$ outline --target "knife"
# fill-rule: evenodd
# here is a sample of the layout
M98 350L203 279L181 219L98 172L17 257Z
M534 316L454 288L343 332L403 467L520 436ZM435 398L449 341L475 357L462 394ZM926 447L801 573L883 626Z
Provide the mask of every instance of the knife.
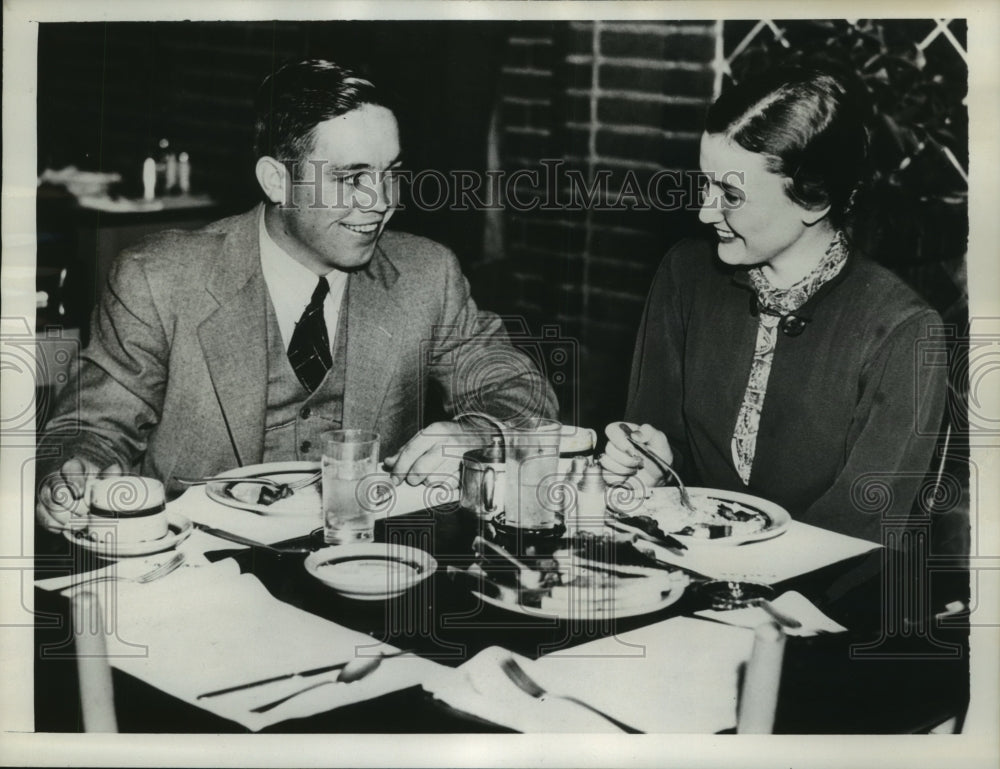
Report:
M625 533L631 534L638 538L648 542L662 546L678 555L682 555L683 551L688 550L687 546L678 540L670 534L666 534L662 539L654 536L639 528L623 522L617 517L612 514L605 519L605 525Z
M208 534L231 542L265 550L279 554L306 554L312 552L309 548L278 548L234 533L212 527L198 522L194 522L194 527Z

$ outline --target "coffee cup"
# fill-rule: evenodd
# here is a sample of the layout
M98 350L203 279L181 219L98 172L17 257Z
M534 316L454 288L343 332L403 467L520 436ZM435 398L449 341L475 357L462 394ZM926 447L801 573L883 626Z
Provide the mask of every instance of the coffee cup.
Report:
M120 543L136 543L161 539L167 535L168 529L163 483L155 479L132 476L117 476L94 481L90 489L90 508L88 514L88 531L93 536L113 529L116 540Z

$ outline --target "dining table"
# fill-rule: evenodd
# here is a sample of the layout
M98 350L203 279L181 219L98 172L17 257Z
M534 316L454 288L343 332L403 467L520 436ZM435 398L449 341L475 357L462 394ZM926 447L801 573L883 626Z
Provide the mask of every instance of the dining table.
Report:
M433 557L433 574L399 593L375 598L340 593L316 577L308 560L326 551L318 509L294 515L273 515L220 503L202 486L192 487L166 505L177 543L167 551L119 560L82 545L76 535L35 532L34 716L36 732L75 732L83 730L72 619L74 583L92 574L114 577L88 583L103 607L118 731L140 733L409 733L614 732L623 724L639 733L735 734L740 698L758 627L772 619L761 607L715 611L702 588L711 580L746 580L771 586L774 604L802 620L800 628L786 628L773 732L793 734L881 734L923 732L964 713L969 700L968 569L927 552L921 521L888 526L880 544L793 521L776 537L740 545L694 545L665 552L668 567L683 578L675 596L642 611L566 616L510 609L477 590L467 568L476 560L476 539L490 533L489 522L461 506L452 488L401 485L375 522L374 542L414 548ZM309 673L353 659L375 660L359 681L336 680L339 672ZM532 697L503 672L511 659L550 695ZM183 562L166 575L142 585L134 577L182 552ZM273 682L241 688L263 678Z

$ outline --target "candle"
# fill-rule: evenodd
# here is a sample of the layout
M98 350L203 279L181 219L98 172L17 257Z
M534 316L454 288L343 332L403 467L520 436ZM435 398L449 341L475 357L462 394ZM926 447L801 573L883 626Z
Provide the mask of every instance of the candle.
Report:
M156 162L153 157L148 157L144 160L142 171L143 199L147 201L153 201L155 198L156 174Z

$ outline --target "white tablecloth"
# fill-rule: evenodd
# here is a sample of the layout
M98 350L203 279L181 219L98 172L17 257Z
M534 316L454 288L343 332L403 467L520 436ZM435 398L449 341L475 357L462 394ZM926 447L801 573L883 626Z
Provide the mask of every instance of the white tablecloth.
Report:
M378 651L392 649L363 634L276 600L252 574L240 574L235 561L228 559L215 564L183 568L158 581L143 585L126 582L100 583L91 587L102 603L110 664L180 699L237 722L254 731L291 718L307 716L411 686L436 676L440 664L411 655L387 659L369 676L353 683L336 682L337 671L306 678L295 678L210 698L197 699L200 694L260 679L375 655ZM265 713L253 713L251 709L321 681L330 681Z
M204 551L237 546L196 530L180 548L189 554L189 562L175 573L148 585L105 583L98 591L108 611L114 609L110 651L113 665L175 696L256 730L289 718L308 715L419 683L452 706L522 731L607 731L615 728L580 707L559 699L536 700L516 689L498 668L507 651L491 646L455 670L413 656L388 660L369 678L355 684L326 684L262 715L249 709L324 678L279 682L241 693L198 701L198 693L266 676L324 665L374 651L373 639L273 599L253 575L240 575L231 560L209 565L201 555ZM753 630L696 619L679 617L522 663L526 671L551 691L578 696L625 722L648 732L715 732L735 725L738 668L749 656L753 641ZM879 545L793 521L785 534L771 540L735 547L693 547L679 555L657 547L659 558L713 577L774 583L871 550ZM261 515L225 506L208 499L203 487L195 487L170 504L169 510L205 524L269 544L307 534L321 525L318 511L305 515ZM412 512L455 499L438 488L400 486L386 515Z
M636 546L653 550L658 558L713 578L750 581L770 584L797 576L879 548L876 543L844 535L793 520L785 533L775 538L734 547L716 544L692 545L680 555L639 539Z

